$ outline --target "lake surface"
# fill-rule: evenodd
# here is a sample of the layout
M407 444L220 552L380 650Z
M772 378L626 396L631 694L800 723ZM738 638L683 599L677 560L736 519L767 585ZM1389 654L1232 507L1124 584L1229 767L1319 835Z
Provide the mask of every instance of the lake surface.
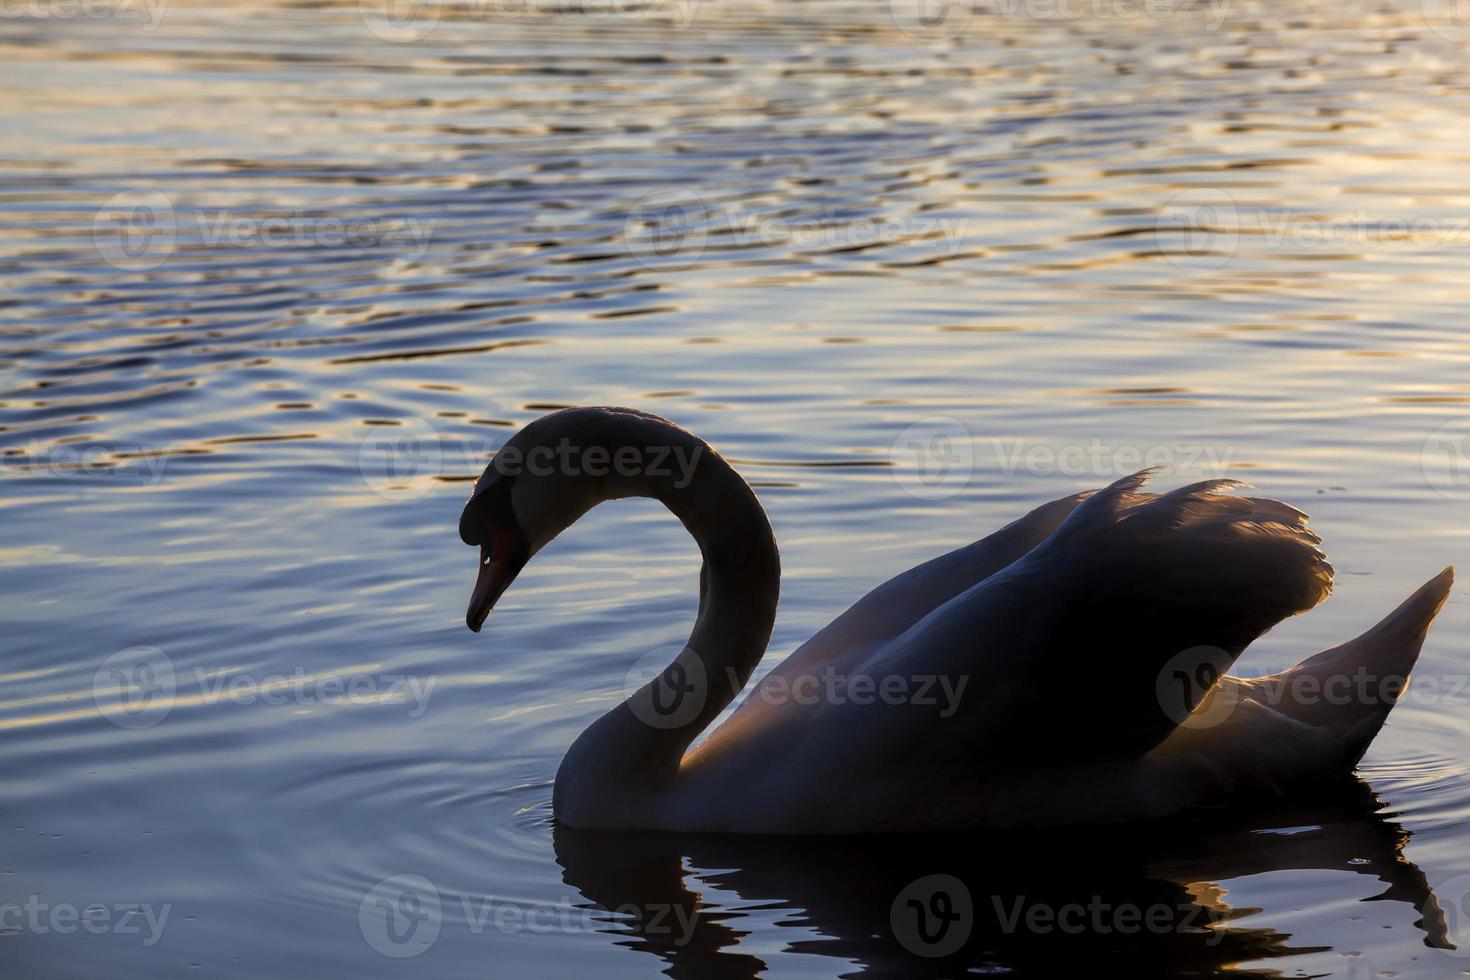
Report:
M768 667L880 580L1048 501L1156 462L1163 485L1228 473L1308 510L1339 573L1334 597L1248 650L1239 672L1272 671L1365 629L1470 545L1470 69L1470 26L1436 1L916 4L911 2L491 3L385 8L351 2L35 2L1 16L0 440L3 660L0 664L0 958L27 977L615 977L1062 976L1107 962L1125 975L1454 976L1470 968L1470 603L1453 596L1430 636L1411 692L1343 792L1260 812L1207 815L1137 835L1080 833L824 842L607 837L553 830L550 784L565 746L623 694L630 668L685 638L696 608L698 559L682 527L646 501L602 507L537 557L477 636L462 621L477 559L455 533L469 482L514 429L557 405L626 404L667 415L712 441L758 489L781 543L786 579ZM967 909L965 944L948 957L897 929L892 911L934 874ZM1088 929L1016 927L1035 906L1100 908ZM1123 913L1158 909L1158 928L1128 929Z

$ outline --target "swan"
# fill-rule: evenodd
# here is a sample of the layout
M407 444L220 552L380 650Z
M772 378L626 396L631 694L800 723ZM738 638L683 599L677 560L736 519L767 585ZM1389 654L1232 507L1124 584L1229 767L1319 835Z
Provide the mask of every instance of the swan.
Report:
M753 490L713 448L673 422L632 408L588 407L560 410L525 425L497 452L476 484L460 518L460 537L481 552L466 623L475 633L528 560L599 502L632 496L658 499L684 524L702 551L699 611L688 643L659 675L593 723L570 745L552 791L555 821L570 828L788 834L936 831L1135 821L1338 781L1357 765L1400 693L1454 578L1448 567L1367 632L1276 675L1247 679L1224 673L1249 643L1283 619L1313 607L1329 593L1333 574L1302 512L1281 502L1235 494L1239 481L1213 479L1159 494L1143 491L1150 470L1044 504L988 537L926 562L880 585L768 672L719 727L690 747L745 687L767 648L777 608L780 566L773 530Z

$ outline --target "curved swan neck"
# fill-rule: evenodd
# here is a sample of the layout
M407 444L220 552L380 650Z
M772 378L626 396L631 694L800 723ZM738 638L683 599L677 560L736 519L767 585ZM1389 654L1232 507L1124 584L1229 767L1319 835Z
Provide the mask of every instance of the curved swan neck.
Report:
M703 563L701 570L699 612L686 649L698 657L708 689L694 692L701 704L687 723L664 729L680 744L679 753L731 702L748 681L769 643L778 600L780 572L778 551L770 524L752 489L711 449L707 472L709 486L702 492L697 478L691 485L693 503L674 509L700 547ZM699 678L686 678L685 683L697 682Z
M554 805L559 819L578 826L605 825L629 808L647 802L647 792L667 784L676 774L685 749L742 690L763 654L772 632L779 590L779 556L770 524L753 491L717 452L687 432L661 420L634 415L624 445L682 447L695 460L683 480L657 476L622 477L609 480L602 498L645 496L660 500L678 517L697 542L702 555L699 612L688 643L664 671L584 731L566 755L557 778Z

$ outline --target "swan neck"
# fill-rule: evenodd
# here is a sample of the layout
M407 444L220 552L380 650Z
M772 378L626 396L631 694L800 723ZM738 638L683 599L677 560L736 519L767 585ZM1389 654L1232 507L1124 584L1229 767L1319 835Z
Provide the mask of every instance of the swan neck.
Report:
M643 495L658 498L679 518L699 546L703 560L700 578L699 612L687 644L661 672L583 732L566 755L557 777L554 804L558 820L574 826L648 826L661 791L673 783L688 745L728 706L747 682L766 649L773 626L779 590L779 558L771 526L753 491L717 453L707 447L687 485L675 488L667 481L617 496Z
M658 706L668 708L679 693L689 699L664 719L655 720L649 727L661 736L675 769L686 747L733 701L755 670L769 642L779 594L779 555L767 516L749 485L711 448L685 491L663 497L665 504L678 516L698 544L702 558L699 611L686 647L664 673L650 681L651 694L663 696ZM628 700L639 708L644 691Z

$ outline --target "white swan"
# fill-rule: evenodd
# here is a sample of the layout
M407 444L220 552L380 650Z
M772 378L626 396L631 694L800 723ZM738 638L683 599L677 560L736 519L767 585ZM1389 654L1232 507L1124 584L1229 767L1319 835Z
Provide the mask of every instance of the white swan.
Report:
M592 507L608 499L645 495L662 501L695 537L704 559L698 616L688 645L658 677L591 725L571 746L555 779L554 817L571 827L773 833L908 831L1141 819L1241 797L1283 792L1350 773L1390 711L1454 577L1447 568L1367 633L1269 678L1218 677L1251 641L1284 618L1312 607L1329 592L1332 573L1300 511L1280 502L1229 494L1235 481L1208 481L1159 495L1141 492L1146 473L1044 505L988 537L907 571L875 589L767 674L728 719L692 751L688 746L742 690L766 649L776 611L780 566L772 529L753 491L711 447L667 420L626 408L577 408L546 415L518 431L484 471L461 517L460 537L481 549L481 567L466 619L475 631L527 560Z

